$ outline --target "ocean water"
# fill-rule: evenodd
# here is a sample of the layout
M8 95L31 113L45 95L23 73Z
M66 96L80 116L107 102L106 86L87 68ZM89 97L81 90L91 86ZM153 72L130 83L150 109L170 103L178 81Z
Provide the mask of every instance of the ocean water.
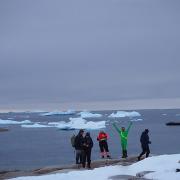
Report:
M75 154L70 142L71 135L78 133L78 130L65 131L54 128L23 128L19 125L5 125L0 124L0 127L5 127L9 128L9 131L0 133L0 170L27 170L50 166L72 164L75 160ZM152 155L180 153L180 144L179 140L180 134L180 126L169 127L164 124L170 121L180 121L180 109L172 109L170 110L137 110L141 115L140 117L128 118L130 117L120 118L107 118L111 113L117 111L101 111L95 112L104 115L99 118L88 118L87 121L99 121L106 120L106 127L104 130L108 133L110 137L108 141L111 156L115 158L120 158L121 154L121 148L118 134L111 125L115 121L119 127L123 126L127 127L130 120L142 119L142 121L133 122L133 125L129 132L128 145L128 155L138 155L141 151L140 141L139 141L142 131L146 128L150 129L149 135L152 142L150 146ZM33 122L45 122L68 121L70 117L78 117L78 115L64 115L42 116L38 113L25 112L27 113L0 113L0 119L9 119L18 121L29 120ZM99 130L90 130L91 136L94 142L94 146L92 152L92 160L100 158L99 151L99 147L96 138L98 134Z

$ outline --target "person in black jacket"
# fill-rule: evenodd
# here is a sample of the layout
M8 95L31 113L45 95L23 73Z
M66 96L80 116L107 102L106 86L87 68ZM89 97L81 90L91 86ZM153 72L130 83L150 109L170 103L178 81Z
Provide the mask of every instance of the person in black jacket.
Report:
M88 131L85 136L84 141L83 150L84 148L83 155L83 162L82 164L84 169L86 165L86 160L87 162L87 168L91 168L91 150L93 146L93 142L91 136L90 138L90 134Z
M84 131L85 130L81 129L78 134L75 138L74 146L76 151L76 164L81 164L82 162L83 150L84 140L83 133L84 135Z
M149 130L147 129L146 128L144 132L142 132L140 140L142 149L142 153L138 156L138 160L140 160L141 156L144 156L142 155L146 154L146 159L148 157L150 153L149 144L151 144L151 141L149 141L149 134L148 136Z

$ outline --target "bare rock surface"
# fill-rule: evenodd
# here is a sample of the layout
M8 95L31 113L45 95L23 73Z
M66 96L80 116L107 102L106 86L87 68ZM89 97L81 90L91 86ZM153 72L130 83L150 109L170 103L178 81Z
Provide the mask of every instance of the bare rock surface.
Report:
M5 179L17 177L24 176L35 176L48 174L57 173L66 173L75 170L82 170L84 169L74 164L73 165L61 166L55 166L45 167L29 171L22 171L18 170L10 171L1 171L0 174L0 179ZM121 165L125 166L130 165L136 162L137 162L137 157L130 157L126 159L101 159L93 161L91 165L92 169L100 167L108 166L113 165Z

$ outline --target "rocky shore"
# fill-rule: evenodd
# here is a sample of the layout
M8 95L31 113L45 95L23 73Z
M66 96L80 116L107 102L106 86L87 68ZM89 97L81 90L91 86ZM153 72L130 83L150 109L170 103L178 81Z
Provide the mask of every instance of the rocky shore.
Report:
M58 166L44 167L42 168L29 171L22 171L18 170L10 171L0 171L0 178L1 180L18 177L23 176L35 176L48 174L55 173L65 173L71 171L78 170L82 170L84 169L80 168L76 165L68 165L66 166ZM132 164L138 161L136 157L130 157L126 159L103 159L92 161L92 169L100 167L108 166L113 165L120 165L127 166ZM116 179L119 177L112 177L112 179ZM119 179L121 179L120 177Z

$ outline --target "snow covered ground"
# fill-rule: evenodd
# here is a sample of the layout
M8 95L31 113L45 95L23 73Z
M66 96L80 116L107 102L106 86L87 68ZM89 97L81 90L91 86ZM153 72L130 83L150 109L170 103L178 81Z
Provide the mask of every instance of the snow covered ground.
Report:
M64 179L73 180L85 180L83 179L90 180L105 180L112 179L111 177L119 175L129 175L136 176L138 173L146 171L152 171L144 176L145 178L161 180L180 180L180 172L176 172L176 168L180 168L180 163L178 162L180 159L180 154L174 154L172 155L166 155L156 156L148 158L129 166L122 166L120 165L103 167L92 170L73 171L66 173L58 173L47 175L39 176L23 177L15 178L13 179L20 180L66 180Z
M116 113L112 113L112 114L108 116L111 118L117 118L132 117L137 117L142 115L138 112L134 111L129 112L125 111L117 111Z

